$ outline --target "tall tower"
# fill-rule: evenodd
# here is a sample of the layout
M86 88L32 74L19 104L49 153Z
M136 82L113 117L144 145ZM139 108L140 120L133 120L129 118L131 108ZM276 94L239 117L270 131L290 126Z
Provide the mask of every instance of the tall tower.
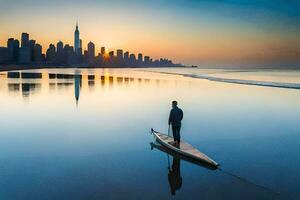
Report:
M79 51L80 47L80 35L78 27L78 21L76 24L76 29L74 35L74 43L75 53L78 54L79 54L80 50Z

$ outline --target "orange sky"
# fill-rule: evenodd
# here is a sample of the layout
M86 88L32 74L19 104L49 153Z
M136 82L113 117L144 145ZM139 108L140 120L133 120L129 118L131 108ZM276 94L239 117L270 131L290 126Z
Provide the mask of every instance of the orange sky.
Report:
M189 13L150 9L143 12L137 12L135 8L127 8L105 5L109 7L73 7L63 9L51 4L47 7L39 7L33 11L24 10L17 6L8 13L0 15L0 45L5 47L8 37L20 38L21 32L28 32L31 38L42 44L44 53L50 43L55 43L60 40L73 45L74 32L76 20L79 19L79 27L84 49L89 41L94 41L98 52L103 45L111 51L120 48L135 53L143 53L155 58L169 58L176 62L199 65L204 64L252 64L293 63L299 61L300 53L300 41L298 35L300 31L289 27L285 27L277 21L265 25L259 21L255 23L244 20L238 20L230 18L222 18L209 12L201 15L194 13Z

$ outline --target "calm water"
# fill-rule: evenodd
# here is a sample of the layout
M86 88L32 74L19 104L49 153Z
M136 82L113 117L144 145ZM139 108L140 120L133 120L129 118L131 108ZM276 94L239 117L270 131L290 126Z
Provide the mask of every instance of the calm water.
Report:
M119 70L105 69L101 70L54 69L24 71L20 74L0 72L0 200L59 199L219 199L300 199L300 90L225 83L154 72L129 69ZM221 170L212 170L180 159L155 148L151 150L150 142L154 141L149 132L151 127L162 132L167 132L167 120L171 102L175 98L185 113L182 131L182 137L221 164ZM263 81L276 81L288 83L298 83L300 72L229 72L209 70L204 73L221 76L241 78ZM157 71L164 72L181 73L179 69L165 69ZM191 68L183 72L188 74L203 73Z

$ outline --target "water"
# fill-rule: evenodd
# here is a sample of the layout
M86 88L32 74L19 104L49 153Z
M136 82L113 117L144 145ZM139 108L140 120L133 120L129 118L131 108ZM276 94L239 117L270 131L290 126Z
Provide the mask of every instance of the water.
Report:
M151 72L153 71L182 74L182 69L145 69L141 70L127 69L67 69L23 70L23 78L17 78L19 74L0 72L0 198L5 200L32 199L255 199L299 199L300 167L300 133L300 90L294 89L255 86L221 82L170 74ZM179 105L184 111L182 134L184 139L221 164L220 170L212 170L171 156L155 148L151 150L150 142L154 142L150 132L151 127L166 133L170 102L175 99L179 101ZM276 72L256 71L251 72L256 81L279 82L297 84L299 72L281 71ZM239 72L235 71L186 69L184 73L190 75L203 75L249 80L249 72ZM172 185L176 188L175 195L172 195L168 176L172 179ZM170 173L168 169L168 159L172 170L172 163L174 171Z

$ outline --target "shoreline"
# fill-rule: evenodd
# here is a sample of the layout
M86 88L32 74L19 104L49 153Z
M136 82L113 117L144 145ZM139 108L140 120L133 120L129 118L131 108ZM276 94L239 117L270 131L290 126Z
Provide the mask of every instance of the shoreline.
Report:
M99 67L81 66L71 66L73 65L68 66L54 65L56 66L42 65L29 65L31 66L25 65L3 65L1 66L0 67L0 72L7 71L23 70L38 69L52 69L57 68L61 69L80 68L85 68L98 69L113 68L117 69L128 68L136 69L151 68L193 68L190 66L174 66L166 67L168 66L160 67L149 66L145 67L146 66L140 67L132 67L128 66L124 67Z

